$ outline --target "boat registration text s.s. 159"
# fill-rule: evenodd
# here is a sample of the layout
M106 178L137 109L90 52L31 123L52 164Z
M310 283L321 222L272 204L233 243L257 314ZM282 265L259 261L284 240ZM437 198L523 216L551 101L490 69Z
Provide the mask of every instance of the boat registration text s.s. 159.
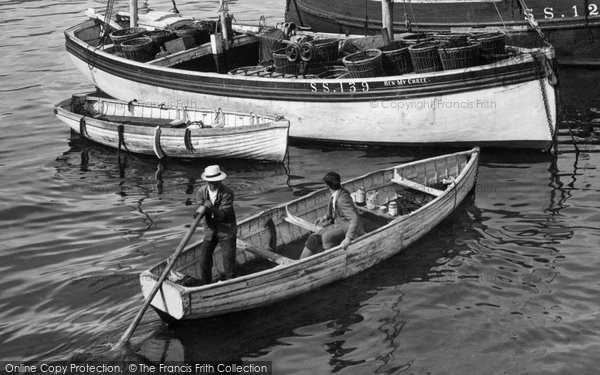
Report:
M368 82L343 82L310 82L310 88L311 92L368 92L370 88Z
M311 92L354 92L368 92L371 88L368 82L358 82L350 81L352 82L341 81L339 82L310 82L310 88ZM383 87L412 85L419 84L426 84L430 82L428 78L424 77L419 77L417 78L408 78L389 80L383 81Z

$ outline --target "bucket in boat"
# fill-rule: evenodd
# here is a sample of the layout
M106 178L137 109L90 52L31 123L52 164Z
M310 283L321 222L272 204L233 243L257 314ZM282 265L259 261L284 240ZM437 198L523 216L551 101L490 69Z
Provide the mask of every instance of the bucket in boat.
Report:
M366 193L366 208L369 209L375 209L377 201L377 199L378 191L374 190L373 190Z
M378 49L367 49L367 50L358 52L344 57L342 61L348 70L350 78L363 78L381 76L384 74L382 60L382 51Z
M438 48L438 50L444 70L458 69L470 67L478 65L480 58L480 52L481 44L477 42L469 42L468 45L461 47L447 48L446 46Z
M146 31L144 28L141 28L128 28L114 31L110 33L110 37L113 43L116 52L122 52L121 45L124 42L131 39L143 36Z
M415 72L420 73L438 71L444 70L443 68L438 51L438 47L442 46L441 42L430 41L428 42L418 43L408 48Z
M290 61L286 52L286 49L280 49L273 52L273 59L275 72L284 74L288 74L299 75L299 64L295 61Z
M506 35L501 32L496 32L492 33L486 33L474 34L470 39L481 43L481 53L485 55L494 54L505 54L505 39Z
M141 37L137 38L134 38L126 41L121 44L122 51L126 58L136 61L141 62L146 62L152 60L154 57L153 50L154 52L154 45L152 39L149 37Z
M388 208L388 214L392 216L396 216L398 213L398 207L397 202L393 201L389 203Z
M408 44L408 45L412 45L428 41L432 41L433 39L430 35L423 33L406 33L399 36L399 40L401 40Z
M467 45L467 40L469 36L468 34L457 33L445 32L441 32L433 34L433 40L436 41L444 42L446 47L451 48L458 47L462 47Z
M385 73L389 75L399 75L408 73L414 70L407 43L401 41L395 41L379 49L382 51L382 62Z

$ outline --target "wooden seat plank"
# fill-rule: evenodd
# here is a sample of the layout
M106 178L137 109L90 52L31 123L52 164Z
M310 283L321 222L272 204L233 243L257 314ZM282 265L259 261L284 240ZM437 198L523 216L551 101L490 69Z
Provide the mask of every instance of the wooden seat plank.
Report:
M295 261L291 259L281 255L274 252L270 249L266 248L260 248L242 240L238 239L237 242L237 247L254 254L258 256L269 260L273 262L281 265L290 263Z
M437 197L445 193L441 190L440 190L424 185L415 182L410 180L405 179L399 176L395 176L395 177L391 179L391 182L404 186L426 193Z

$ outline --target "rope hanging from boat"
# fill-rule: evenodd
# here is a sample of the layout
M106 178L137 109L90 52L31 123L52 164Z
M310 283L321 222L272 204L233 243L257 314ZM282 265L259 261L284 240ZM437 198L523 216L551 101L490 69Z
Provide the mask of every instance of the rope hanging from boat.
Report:
M554 86L557 84L557 78L545 55L541 52L532 52L531 55L535 63L536 75L538 77L546 114L548 126L551 138L552 146L556 155L557 153L557 131L552 124L552 116L550 106L548 100L545 83L546 77L547 77L550 84Z
M158 125L155 129L154 135L153 150L157 157L160 159L164 158L166 156L161 146L160 141L161 133L161 129Z
M118 153L120 154L122 147L124 143L124 124L122 123L120 124L119 124L117 128L118 132Z
M369 22L368 13L368 0L365 0L365 15L364 28L364 32L365 36L368 35L368 20Z
M194 148L191 139L191 130L188 128L185 129L184 138L184 143L187 150L191 152L194 152Z
M512 33L509 33L507 27L499 10L497 6L495 1L492 0L492 2L500 19L504 29L505 33L509 38L511 41L512 42L513 42Z
M525 19L529 24L538 34L547 46L551 46L551 45L549 41L545 36L542 31L538 23L535 19L533 12L533 10L528 7L525 2L525 0L519 0L520 3L523 8L523 11Z
M79 134L84 137L87 138L89 138L86 127L86 121L85 116L84 116L80 118L79 125Z
M108 0L107 5L105 10L104 23L103 32L100 39L100 46L104 45L107 40L108 40L109 36L109 31L110 27L109 23L112 18L115 0Z

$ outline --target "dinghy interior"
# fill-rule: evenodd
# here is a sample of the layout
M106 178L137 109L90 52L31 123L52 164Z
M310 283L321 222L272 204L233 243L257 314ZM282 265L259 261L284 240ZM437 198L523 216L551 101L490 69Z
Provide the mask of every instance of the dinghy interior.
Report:
M360 190L366 192L366 206L358 206L361 223L367 233L353 241L369 240L368 236L376 236L400 221L405 221L408 232L418 232L417 228L424 224L422 220L414 216L440 199L447 199L451 205L457 193L457 181L469 173L466 167L477 154L457 153L448 156L430 159L422 163L417 162L371 173L343 184L344 188L352 192ZM326 214L330 198L330 191L324 188L291 202L264 211L238 223L237 263L239 276L247 275L282 265L297 262L308 236L321 228L313 224L319 218ZM201 285L199 281L200 266L198 261L201 245L201 241L187 247L176 261L169 279L185 287L193 287ZM219 246L213 260L213 276L216 282L223 271ZM167 262L162 262L150 270L152 275L160 275ZM405 232L405 242L410 243L412 234ZM301 260L319 257L322 252ZM335 251L336 247L325 252Z

